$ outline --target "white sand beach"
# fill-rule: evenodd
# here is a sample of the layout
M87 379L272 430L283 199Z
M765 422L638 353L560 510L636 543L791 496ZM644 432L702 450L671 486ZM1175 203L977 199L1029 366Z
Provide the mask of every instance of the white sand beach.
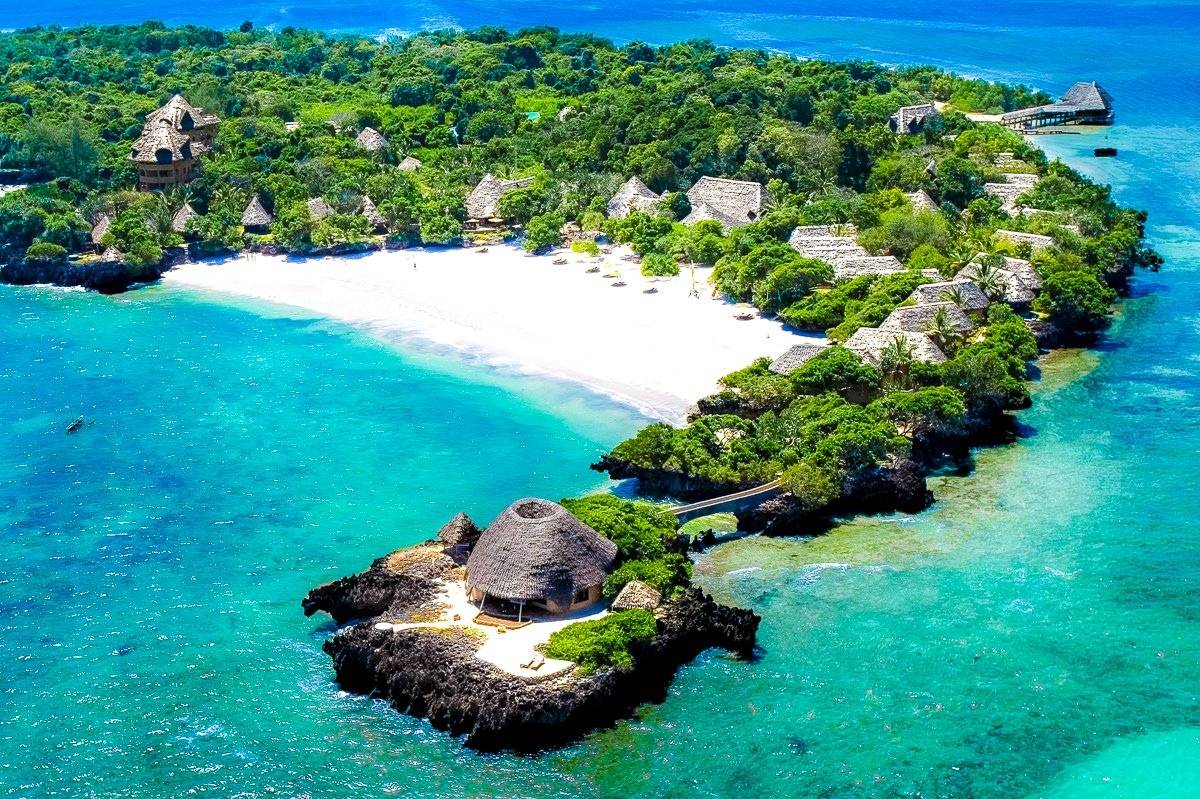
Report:
M688 270L672 279L643 279L637 264L621 260L622 247L598 260L571 253L531 256L512 246L493 246L485 253L460 248L403 250L352 257L300 259L247 255L219 263L190 263L169 271L165 283L296 307L356 326L388 341L416 340L482 361L497 368L549 375L579 383L656 418L679 423L691 403L716 389L718 378L762 356L776 357L806 337L784 330L779 322L756 318L739 321L735 305L711 297L707 268L696 268L694 280Z

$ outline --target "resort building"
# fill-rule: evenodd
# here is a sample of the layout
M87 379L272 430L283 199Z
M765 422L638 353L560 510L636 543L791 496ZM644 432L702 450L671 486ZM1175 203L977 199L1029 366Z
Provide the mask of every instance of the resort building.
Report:
M883 353L897 341L903 342L911 353L913 360L932 363L940 363L946 361L947 357L928 335L922 332L913 332L862 327L858 329L845 343L846 348L854 352L866 362L877 367L881 366Z
M246 232L261 234L265 234L273 222L273 217L264 207L256 194L250 201L242 216L241 223Z
M190 139L175 129L166 118L150 124L132 148L130 157L137 167L139 188L146 190L182 184L191 180L195 167L195 156Z
M374 232L379 233L383 233L387 232L387 221L377 207L369 197L364 196L360 204L359 213L366 218L371 225Z
M1013 215L1018 213L1017 198L1035 187L1040 177L1035 174L1015 173L1003 174L1004 182L1000 183L985 183L983 193L1000 199L1002 208L1006 213Z
M705 176L699 179L686 194L693 210L682 221L685 226L708 220L718 221L726 230L747 225L759 219L770 201L765 188L759 183Z
M363 129L358 135L355 140L359 147L372 153L384 152L388 149L389 143L387 137L375 129L368 126Z
M492 609L502 614L520 615L532 608L553 614L564 613L594 604L601 600L603 583L617 555L617 545L600 535L560 505L544 499L526 498L514 502L499 515L478 538L466 563L468 598L482 610Z
M398 169L403 172L413 172L419 170L423 163L418 159L410 155L404 157L398 165Z
M188 138L197 153L211 147L215 139L220 120L217 116L190 104L181 94L176 94L163 106L147 115L143 130L148 130L162 120L166 120L174 130Z
M163 106L147 115L141 136L132 148L130 158L137 166L139 188L147 190L182 184L191 180L198 166L197 156L213 145L219 121L218 117L190 104L178 93Z
M999 268L994 270L999 284L1001 300L1015 306L1024 306L1032 301L1040 284L1040 277L1035 281L1036 285L1026 282L1015 272L1008 268ZM980 265L976 263L969 264L955 275L955 281L967 280L975 282L979 281L981 276ZM1019 259L1012 259L1021 263L1029 264Z
M1055 103L1005 113L1001 117L1002 124L1015 129L1027 129L1055 125L1112 125L1115 120L1112 96L1095 81L1082 81L1076 83Z
M910 134L918 134L923 132L927 123L939 115L935 106L930 103L901 107L890 117L888 124L890 130L894 133L903 135Z
M894 256L874 256L866 255L862 256L838 258L833 264L835 280L847 280L866 275L882 276L884 275L901 274L907 271L906 267Z
M939 207L929 194L923 190L919 190L915 192L906 193L906 196L915 210L937 211Z
M894 309L879 327L883 330L899 330L909 332L928 333L934 328L936 318L940 313L953 331L959 334L965 334L974 329L974 325L963 310L953 302L944 301L932 304L900 306Z
M92 246L95 251L99 251L102 246L102 238L107 233L111 226L111 218L106 214L100 214L96 219L90 234L90 239Z
M1034 251L1048 248L1052 246L1054 242L1052 238L1048 236L1020 231L1002 230L995 230L995 237L1013 244L1027 244Z
M307 201L307 206L312 222L320 221L335 213L334 209L321 197L317 197Z
M806 343L794 345L772 362L768 367L771 372L786 376L814 357L828 349L828 345L823 343Z
M624 219L633 211L651 212L661 203L662 197L649 189L643 181L636 177L631 177L608 202L606 210L609 218L618 219Z
M977 284L968 279L956 279L951 281L941 281L918 286L907 300L918 305L930 305L945 302L952 302L968 314L986 311L991 302Z
M530 177L514 180L500 180L488 172L467 197L465 204L468 219L476 224L486 221L503 222L499 217L498 203L501 197L509 192L526 187L532 184L534 178Z

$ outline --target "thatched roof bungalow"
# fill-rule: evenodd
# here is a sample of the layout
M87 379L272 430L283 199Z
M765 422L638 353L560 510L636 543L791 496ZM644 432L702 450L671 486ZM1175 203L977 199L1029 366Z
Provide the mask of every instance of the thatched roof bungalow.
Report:
M1036 293L1036 289L1027 284L1015 273L1005 268L996 269L1003 291L1002 300L1007 303L1019 306L1026 305L1032 301ZM979 277L979 266L976 262L966 266L955 275L955 280L977 281Z
M827 350L829 345L824 343L804 343L794 345L772 362L768 367L771 372L786 376L814 357Z
M686 192L693 211L682 221L686 225L708 220L718 221L726 229L741 227L759 219L770 201L764 186L753 182L703 176Z
M376 153L387 151L389 144L387 137L374 128L367 126L357 136L355 140L357 145L361 148L370 152Z
M845 257L839 258L833 263L835 280L847 280L866 275L872 275L881 276L906 273L907 269L895 256L873 256Z
M467 591L472 600L483 606L491 600L502 613L506 605L521 606L531 605L553 613L561 613L600 601L603 583L617 555L617 547L558 504L544 499L526 498L514 502L499 515L480 536L467 562Z
M984 193L999 198L1003 210L1011 215L1018 212L1016 200L1021 195L1033 188L1039 180L1039 176L1035 174L1017 173L1003 174L1004 182L996 183L985 183L984 188Z
M625 584L612 603L611 610L616 611L635 609L653 610L660 606L662 600L661 592L644 582L634 579Z
M307 201L307 206L310 216L313 221L320 221L335 213L334 209L321 197L317 197Z
M998 238L1014 244L1028 244L1034 251L1044 249L1051 247L1054 243L1053 239L1048 236L1020 231L1002 230L996 230L994 235Z
M359 207L359 213L367 219L376 233L382 233L387 231L387 221L377 207L369 197L364 195Z
M125 259L125 255L114 246L110 246L102 252L101 258L103 261L113 263L123 263Z
M900 330L909 332L928 333L932 331L935 319L939 312L944 315L951 328L959 334L965 334L974 329L974 325L963 310L953 302L941 302L924 305L903 305L895 308L879 327L883 330Z
M398 165L398 169L403 172L413 172L419 170L423 163L418 159L410 155L404 157Z
M138 174L139 185L143 190L186 183L192 178L194 166L194 154L191 140L173 127L167 118L161 118L149 123L131 149L130 158L135 164Z
M936 211L939 207L926 191L922 190L917 191L904 194L915 210L932 210Z
M991 303L982 290L971 280L957 279L949 281L941 281L918 286L908 298L918 305L930 305L946 302L952 302L967 313L985 312Z
M846 341L845 346L865 361L876 367L881 366L881 354L897 340L905 342L911 350L914 360L933 363L945 362L948 358L925 333L864 327L859 329Z
M632 177L612 196L607 205L607 214L610 218L621 219L626 217L633 211L650 212L661 203L662 197L647 187L645 183L636 177Z
M190 203L184 203L175 214L172 219L172 229L177 233L182 234L186 232L187 225L190 220L199 216Z
M100 214L96 219L95 223L91 231L90 238L92 244L97 247L101 246L103 236L107 233L111 226L112 220L107 214Z
M514 180L501 180L488 172L467 197L465 205L468 219L480 221L498 218L498 204L501 197L507 193L531 185L534 179L530 177Z
M890 118L888 124L889 128L893 133L902 134L915 134L923 132L925 125L938 116L938 111L932 103L923 103L899 108Z
M810 225L797 227L789 236L789 245L803 256L824 261L836 267L840 263L847 260L871 258L870 253L858 244L854 237L858 230L852 225Z
M265 233L273 221L273 216L264 208L259 197L256 195L251 198L242 216L241 223L246 232L259 233Z

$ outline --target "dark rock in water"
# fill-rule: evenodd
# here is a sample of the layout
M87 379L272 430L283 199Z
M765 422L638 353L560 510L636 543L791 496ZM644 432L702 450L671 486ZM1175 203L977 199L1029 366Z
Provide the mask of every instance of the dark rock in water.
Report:
M121 293L135 284L157 280L170 267L166 264L142 268L135 268L119 262L101 261L82 263L67 261L45 262L23 260L5 264L0 270L0 282L16 285L49 284L67 287L82 287L109 294Z
M663 606L658 613L656 634L633 654L634 666L628 670L608 669L586 677L570 672L534 682L508 673L474 655L480 643L462 628L375 629L377 615L395 618L399 609L415 609L430 600L438 585L436 579L394 570L383 557L362 573L313 589L302 603L307 616L322 609L339 619L371 617L366 621L340 630L326 641L323 649L331 656L339 686L348 691L384 699L400 712L429 719L435 728L464 736L466 744L479 750L535 750L564 744L581 735L630 715L640 703L662 700L678 667L709 647L721 647L745 658L753 654L760 617L748 610L722 606L696 588Z

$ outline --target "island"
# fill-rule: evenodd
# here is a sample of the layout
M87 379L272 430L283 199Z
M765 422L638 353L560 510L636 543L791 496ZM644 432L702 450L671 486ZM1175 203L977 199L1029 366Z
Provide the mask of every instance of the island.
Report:
M484 529L458 515L428 543L388 553L360 573L313 589L302 603L307 614L326 612L342 627L324 644L344 689L380 697L481 749L549 747L627 715L642 701L660 699L676 668L711 646L750 656L759 620L752 611L721 606L694 586L681 515L735 508L741 530L804 536L852 513L920 511L934 501L925 478L936 469L969 469L971 448L1011 440L1041 353L1056 347L1091 345L1101 335L1134 269L1162 264L1144 241L1145 213L1116 205L1109 191L1033 146L1034 138L1067 125L1111 125L1116 101L1097 80L1079 80L1058 96L917 67L829 63L696 41L656 47L552 30L433 32L379 40L246 25L229 32L147 23L142 26L30 30L0 34L8 92L0 106L0 160L19 189L0 195L0 279L120 290L177 270L216 290L252 272L268 276L237 291L324 311L330 294L373 313L347 319L371 327L407 316L405 275L438 275L419 286L444 293L425 316L440 323L469 308L448 341L510 339L531 350L566 345L560 371L576 377L604 358L606 337L629 328L622 356L667 372L671 361L696 371L720 355L721 371L696 383L686 413L649 403L653 423L599 456L593 468L633 484L636 502L603 495L564 500L518 499ZM554 269L587 288L570 297L532 294L530 280L559 286ZM492 282L459 279L464 258L489 267Z
M428 542L380 557L365 571L312 589L302 603L306 615L324 611L342 626L324 645L343 689L384 699L398 710L422 717L480 750L534 750L559 744L630 714L641 702L662 700L676 670L706 648L721 647L742 658L752 657L759 617L751 611L721 605L690 584L689 541L678 535L673 514L651 505L597 495L560 504L535 497L516 500L482 531L466 514L458 513Z

